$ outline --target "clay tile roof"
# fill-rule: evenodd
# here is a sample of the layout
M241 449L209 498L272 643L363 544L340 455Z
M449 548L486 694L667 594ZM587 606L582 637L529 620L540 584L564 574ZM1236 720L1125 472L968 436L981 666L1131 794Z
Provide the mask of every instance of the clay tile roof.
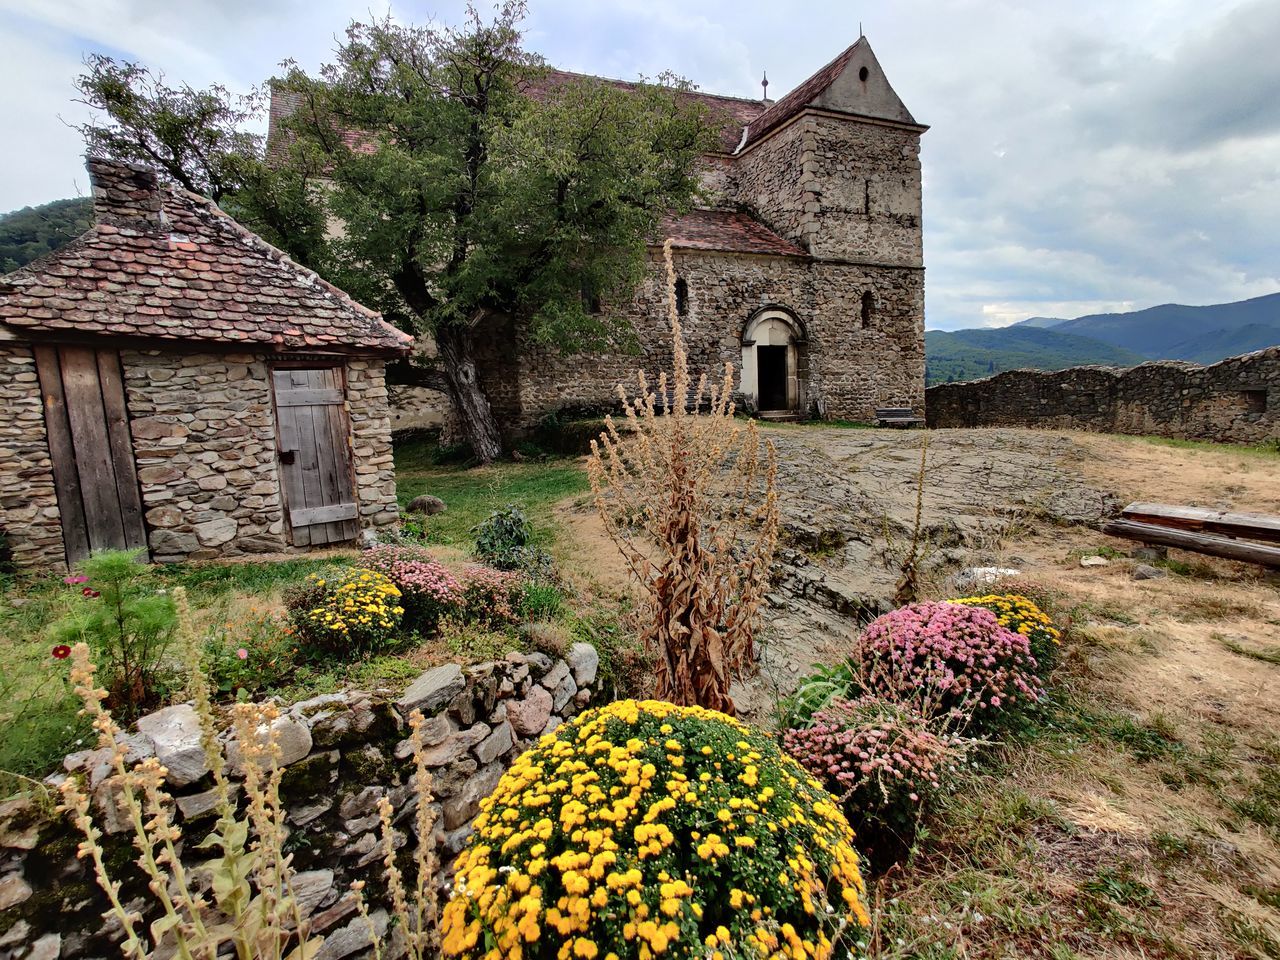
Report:
M349 353L408 353L413 339L235 221L208 199L174 187L154 186L154 174L140 167L93 160L98 223L72 243L0 279L0 324L35 332L137 337L195 343L259 344L277 351L325 349ZM132 197L158 193L157 213L114 217L99 188L98 175L142 185Z
M773 232L746 213L715 210L695 210L683 216L667 218L662 224L663 238L671 239L675 248L727 252L803 257L808 255L803 248Z
M860 38L829 63L772 105L749 124L747 136L743 142L744 147L761 139L769 132L787 122L832 84L844 71L858 48L864 41Z

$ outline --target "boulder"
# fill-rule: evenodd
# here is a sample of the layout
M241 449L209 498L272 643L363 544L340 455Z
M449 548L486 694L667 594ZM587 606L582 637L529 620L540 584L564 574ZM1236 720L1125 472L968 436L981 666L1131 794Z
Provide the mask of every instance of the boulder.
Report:
M281 752L277 763L280 768L286 767L308 756L314 746L310 728L306 722L293 715L286 714L276 718L271 725L271 734L275 739ZM244 767L242 751L238 742L233 740L227 746L226 753L227 761L233 772L243 776Z
M1138 564L1134 569L1132 575L1133 579L1139 581L1164 578L1167 575L1165 570L1146 564Z
M514 741L512 728L510 722L503 722L498 725L487 738L475 747L475 755L481 763L486 764L493 762L508 751L512 746Z
M437 497L424 494L412 499L407 506L407 512L412 513L424 514L430 516L445 512L446 508L444 501Z
M993 586L1001 580L1021 575L1020 569L989 566L987 567L974 567L966 568L956 575L955 580L957 589L965 593L978 589Z
M1109 560L1105 557L1098 555L1091 555L1080 558L1080 566L1084 568L1101 567L1109 565Z
M177 704L142 717L137 722L138 731L150 740L156 757L166 767L168 785L177 788L187 786L204 776L210 770L201 740L200 719L190 704Z
M573 643L566 658L576 684L580 687L589 685L595 681L598 672L599 662L599 653L593 645L583 642Z
M419 710L425 715L437 712L465 688L466 682L461 666L457 664L447 664L426 671L415 679L396 702L396 706L402 715L407 717L415 709Z
M507 701L507 717L513 729L519 736L528 737L541 733L551 715L553 704L552 694L540 686L533 686L524 699Z

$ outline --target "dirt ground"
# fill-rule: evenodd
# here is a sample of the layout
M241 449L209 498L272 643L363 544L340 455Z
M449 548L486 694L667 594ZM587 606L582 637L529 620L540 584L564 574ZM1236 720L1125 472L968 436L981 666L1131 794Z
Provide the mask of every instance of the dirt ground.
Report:
M891 432L803 427L769 429L780 455L784 537L767 619L760 675L735 691L741 710L757 722L769 723L775 703L813 663L834 661L860 623L888 607L914 524L922 442L928 442L921 527L924 543L922 597L961 596L956 574L973 566L1007 566L1055 600L1056 613L1071 626L1055 682L1067 719L1032 747L1011 753L1005 774L944 812L937 848L881 882L873 957L1217 957L1280 958L1280 578L1254 567L1171 550L1156 579L1136 579L1135 544L1101 535L1100 522L1134 499L1280 514L1280 457L1246 450L1166 446L1138 438L1021 430ZM627 580L587 504L578 502L559 512L575 557L595 581L623 591ZM1105 556L1103 566L1081 566L1082 556Z

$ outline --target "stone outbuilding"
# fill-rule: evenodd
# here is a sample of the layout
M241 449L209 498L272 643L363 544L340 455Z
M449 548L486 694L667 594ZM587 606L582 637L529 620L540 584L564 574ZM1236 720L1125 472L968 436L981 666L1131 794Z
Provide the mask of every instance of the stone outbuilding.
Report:
M143 548L154 562L281 552L353 541L362 529L395 523L397 513L384 364L410 351L412 339L236 222L207 198L158 183L155 173L137 165L90 159L95 219L92 229L60 250L0 279L0 529L20 567L61 566L104 548Z

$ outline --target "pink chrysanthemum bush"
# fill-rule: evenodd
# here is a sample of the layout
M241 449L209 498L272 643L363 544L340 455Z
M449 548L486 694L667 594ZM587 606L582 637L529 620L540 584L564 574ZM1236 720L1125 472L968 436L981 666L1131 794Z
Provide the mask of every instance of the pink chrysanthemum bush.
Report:
M963 760L968 742L944 729L935 729L931 722L910 707L869 695L853 699L838 699L813 714L811 726L785 731L783 747L841 801L859 836L862 848L874 861L882 855L895 853L900 841L908 841L929 797L953 782L958 763Z
M722 713L656 701L620 701L586 713L547 736L515 762L483 805L468 847L457 860L454 888L441 922L443 956L481 960L652 960L658 956L728 960L781 957L805 960L858 956L868 918L853 831L834 799L772 740Z
M382 545L367 552L361 558L361 567L384 574L400 591L406 628L424 635L435 632L441 620L462 606L463 586L457 578L425 550L419 547Z
M906 606L881 616L867 626L858 639L854 659L860 670L862 691L912 708L922 716L940 721L955 730L971 724L979 729L994 724L1002 713L1039 699L1044 694L1027 637L1001 626L995 614L987 609L940 602L923 602Z
M464 619L490 628L498 628L520 622L520 606L527 578L519 571L504 571L485 566L473 565L465 568L462 578L461 611Z

